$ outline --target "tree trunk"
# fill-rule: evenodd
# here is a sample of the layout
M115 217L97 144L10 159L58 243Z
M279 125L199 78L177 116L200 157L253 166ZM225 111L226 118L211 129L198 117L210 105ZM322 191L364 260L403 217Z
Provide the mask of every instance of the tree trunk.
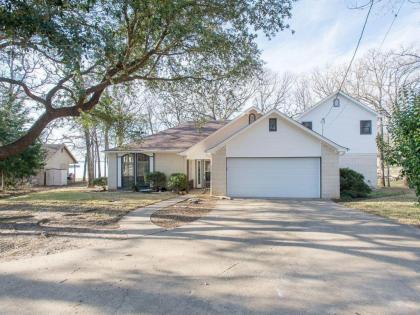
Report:
M390 166L388 162L387 161L387 166L386 164L387 170L387 187L391 187L390 182ZM389 130L387 130L387 140L388 148L390 147L390 143Z
M88 179L88 187L93 187L94 171L94 161L92 145L89 129L87 128L86 127L84 131L85 135L87 157L87 161Z
M85 155L84 165L83 172L83 176L82 181L85 182L86 182L86 178L87 164L87 152Z
M95 127L94 132L95 150L96 150L97 168L98 172L97 173L98 177L102 177L101 172L101 159L100 155L99 144L97 134L97 130Z
M104 134L104 142L105 150L106 152L109 148L109 127L105 127ZM105 178L107 176L107 172L108 162L107 156L105 153L104 162L104 174Z
M2 170L1 173L1 191L4 191L4 174Z
M92 156L93 172L93 178L97 178L97 172L96 155L95 145L94 140L93 142L91 138L91 144Z
M379 146L380 156L380 161L381 179L381 186L384 187L385 187L385 169L384 154L382 146L380 148ZM382 143L384 143L384 131L383 120L382 116L379 120L380 126L380 135Z

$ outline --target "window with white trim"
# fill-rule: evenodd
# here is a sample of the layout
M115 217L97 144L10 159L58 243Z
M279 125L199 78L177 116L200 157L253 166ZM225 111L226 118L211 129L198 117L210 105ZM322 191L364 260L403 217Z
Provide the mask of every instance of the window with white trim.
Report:
M363 135L368 135L372 134L372 121L370 120L361 120L360 123L360 134Z

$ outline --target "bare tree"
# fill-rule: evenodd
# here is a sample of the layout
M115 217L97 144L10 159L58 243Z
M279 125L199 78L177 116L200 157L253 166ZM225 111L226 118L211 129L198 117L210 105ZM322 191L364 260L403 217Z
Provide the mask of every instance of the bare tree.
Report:
M279 109L285 112L289 112L292 106L291 99L291 91L295 82L295 76L290 73L279 74L265 69L255 80L255 92L252 100L252 104L257 107L263 112L267 112L272 109Z
M292 100L296 106L296 112L301 113L308 109L310 106L314 104L314 98L313 93L311 87L311 81L309 77L304 75L301 75L295 79L292 95Z

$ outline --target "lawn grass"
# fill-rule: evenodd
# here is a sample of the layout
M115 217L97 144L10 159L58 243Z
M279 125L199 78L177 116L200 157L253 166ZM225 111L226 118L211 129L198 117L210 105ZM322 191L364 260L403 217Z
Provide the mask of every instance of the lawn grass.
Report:
M391 187L379 188L373 191L367 198L351 200L352 201L341 201L340 203L345 206L395 220L401 223L415 225L420 227L420 207L417 201L417 199L413 190L406 187L400 182L393 182Z

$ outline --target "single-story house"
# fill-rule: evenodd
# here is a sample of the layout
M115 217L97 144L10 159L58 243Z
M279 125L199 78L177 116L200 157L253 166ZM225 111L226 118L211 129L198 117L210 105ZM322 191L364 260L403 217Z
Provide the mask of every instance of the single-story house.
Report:
M63 186L68 184L69 167L77 163L76 159L65 144L44 144L43 147L46 153L45 160L45 165L32 180L33 184L44 186Z
M345 154L347 149L276 110L263 114L253 106L231 121L210 121L200 125L190 122L168 129L135 142L106 151L108 158L108 186L109 190L130 189L133 184L148 185L145 181L145 173L159 170L168 176L177 172L185 173L195 188L208 187L212 195L236 197L308 198L323 198L327 199L339 197L339 156Z

